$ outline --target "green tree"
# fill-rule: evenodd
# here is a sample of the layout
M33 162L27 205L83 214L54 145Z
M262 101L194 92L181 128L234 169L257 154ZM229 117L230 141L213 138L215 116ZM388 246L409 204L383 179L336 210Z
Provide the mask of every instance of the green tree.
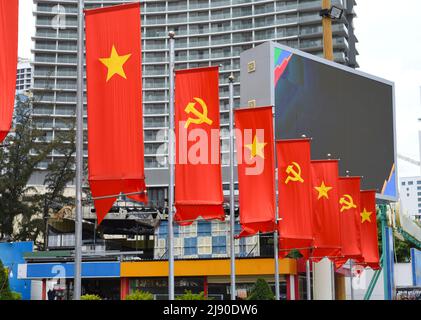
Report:
M16 104L14 120L14 128L3 144L7 147L0 148L0 240L19 241L34 241L36 247L40 247L43 242L41 236L45 234L45 222L49 215L50 211L57 211L73 202L73 198L64 196L64 190L67 184L74 179L74 163L75 141L74 121L69 121L67 130L60 131L52 142L48 140L45 133L39 123L35 123L32 117L33 98L18 96ZM29 180L43 160L46 160L53 151L61 156L49 165L44 183L47 192L41 194L36 188L27 187Z
M13 132L7 137L4 143L5 147L0 148L0 166L2 173L0 177L0 240L9 240L13 241L28 240L36 240L39 234L34 218L36 217L37 209L32 200L32 195L36 194L36 190L27 186L29 180L35 169L48 155L54 148L54 143L48 143L44 133L41 129L36 127L31 115L32 113L32 99L18 96L15 111L14 122L15 124Z
M267 282L263 279L257 279L257 280L248 299L249 300L275 300L274 294L273 293L270 287Z
M4 266L1 260L0 261L0 300L12 300L13 297L10 289L8 275L7 270Z

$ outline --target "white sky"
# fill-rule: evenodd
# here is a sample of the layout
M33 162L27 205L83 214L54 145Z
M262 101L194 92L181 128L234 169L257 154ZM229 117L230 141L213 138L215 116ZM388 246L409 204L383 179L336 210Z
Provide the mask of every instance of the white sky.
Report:
M357 48L360 54L358 60L361 70L395 82L396 88L397 147L399 153L417 160L420 159L418 139L418 124L417 119L421 117L421 0L405 0L404 7L400 8L395 0L357 0L355 27L356 35L359 41ZM34 21L32 13L33 0L20 0L20 8L19 57L31 58L32 43L31 38L34 32ZM399 177L420 175L420 168L402 161L398 161ZM402 13L398 13L401 9Z

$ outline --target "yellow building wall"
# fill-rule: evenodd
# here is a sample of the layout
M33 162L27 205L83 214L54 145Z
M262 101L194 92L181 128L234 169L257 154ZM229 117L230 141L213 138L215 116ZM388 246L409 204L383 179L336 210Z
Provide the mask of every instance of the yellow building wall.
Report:
M175 260L175 277L214 276L230 276L230 259L218 259L204 260ZM168 276L168 261L144 261L140 262L121 262L121 277L164 277ZM252 258L250 259L236 259L236 276L270 275L274 274L274 259ZM291 259L280 259L279 274L297 274L297 269L296 261Z

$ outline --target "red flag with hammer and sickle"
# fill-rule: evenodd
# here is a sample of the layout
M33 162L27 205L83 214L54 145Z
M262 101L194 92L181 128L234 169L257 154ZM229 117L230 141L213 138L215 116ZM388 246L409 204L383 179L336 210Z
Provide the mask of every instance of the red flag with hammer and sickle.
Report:
M311 248L313 244L312 215L312 206L311 158L310 139L298 139L296 140L282 140L276 142L278 169L279 216L281 220L278 225L279 226L280 248L280 256L285 257L291 250L296 249L306 258L309 257Z
M314 244L314 248L312 254L312 260L317 262L326 257L332 259L341 255L341 240L340 227L339 204L339 192L338 185L339 173L337 160L322 160L318 161L312 161L311 165L312 177L313 222Z
M361 216L360 189L361 177L339 177L339 210L341 229L342 257L335 260L336 269L345 264L348 259L352 259L356 261L361 261L362 257L361 244Z
M140 3L134 3L89 10L85 10L86 22L86 56L87 78L88 114L88 149L89 181L92 194L95 200L95 206L99 224L107 214L120 193L131 194L129 197L137 201L147 202L144 169L144 160L141 59L141 38Z
M362 266L367 266L375 270L380 269L379 258L378 235L376 213L376 190L370 191L361 191L361 211L360 215L361 223L361 246L364 263L363 261Z
M18 56L18 9L19 5L18 0L0 0L0 37L1 41L0 64L0 142L1 144L10 131L14 109L16 82L16 75Z
M274 146L273 113L271 107L260 107L256 108L247 108L235 110L236 139L237 147L238 172L239 190L240 216L240 223L242 227L242 231L239 236L240 237L253 235L259 232L272 232L276 230L275 215L275 169Z
M209 67L176 71L175 114L176 155L175 172L175 204L176 210L175 219L179 225L191 225L199 216L206 220L215 219L224 220L225 215L223 205L222 175L220 157L220 126L219 93L219 72L218 67Z

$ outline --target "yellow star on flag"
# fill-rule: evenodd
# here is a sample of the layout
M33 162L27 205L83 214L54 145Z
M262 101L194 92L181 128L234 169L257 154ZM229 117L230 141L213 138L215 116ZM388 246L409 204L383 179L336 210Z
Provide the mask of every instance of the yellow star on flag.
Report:
M125 79L127 79L123 66L131 56L131 54L124 55L120 56L117 51L114 45L112 47L111 54L109 58L99 58L100 62L104 64L108 69L107 79L106 82L108 82L116 73Z
M371 222L371 218L370 218L372 214L372 212L368 212L365 207L362 213L361 211L362 223L364 223L366 221Z
M245 145L245 147L251 151L251 159L253 159L257 156L259 156L264 159L265 159L264 154L264 147L268 144L263 142L258 142L257 135L254 138L254 139L252 144Z
M325 185L325 184L323 180L322 183L320 187L315 187L315 188L318 192L318 200L319 200L324 197L324 198L329 199L328 192L334 188L330 187L329 187Z

